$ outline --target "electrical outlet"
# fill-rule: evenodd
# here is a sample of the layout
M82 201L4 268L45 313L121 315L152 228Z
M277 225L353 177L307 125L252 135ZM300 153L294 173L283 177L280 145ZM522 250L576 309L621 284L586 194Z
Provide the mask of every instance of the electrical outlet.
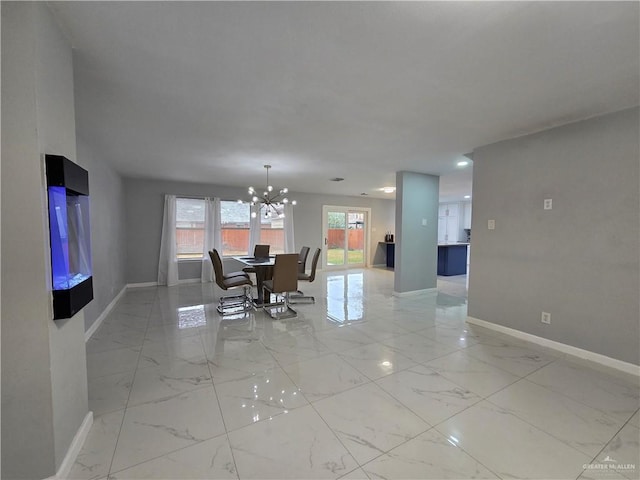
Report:
M495 230L495 220L491 219L489 220L488 221L488 229L491 230Z
M552 199L548 198L549 199L544 199L544 210L551 210L552 208Z
M541 318L541 322L545 324L550 324L551 322L551 314L547 312L542 312Z

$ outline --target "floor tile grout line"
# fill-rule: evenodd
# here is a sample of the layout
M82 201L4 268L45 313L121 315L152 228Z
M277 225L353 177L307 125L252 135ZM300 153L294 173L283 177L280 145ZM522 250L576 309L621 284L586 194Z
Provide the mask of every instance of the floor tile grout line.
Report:
M154 461L159 459L176 453L190 448L201 444L205 442L225 436L226 437L226 433L223 433L216 435L202 439L190 444L182 446L176 449L151 458L145 459L134 464L128 465L116 471L109 472L109 475L116 474L143 464Z
M556 361L559 358L555 358L547 363L538 367L534 370L524 375L514 373L504 369L499 366L490 363L480 358L474 356L470 353L467 352L468 347L464 347L457 350L449 353L423 363L428 363L455 353L464 352L475 360L498 370L516 377L523 378L539 370Z
M407 405L400 399L380 385L379 386L375 380L376 385L391 396L402 405L409 410L414 414L430 425L434 428L444 422L468 409L481 402L486 399L484 397L470 390L466 387L460 385L450 380L445 378L445 380L449 381L455 385L468 391L472 393L478 397L478 400L472 404L465 407L459 411L451 415L445 419L438 422L434 424L420 415ZM382 380L387 377L382 378L377 380ZM441 376L439 373L434 371L437 374Z
M640 409L637 409L626 421L603 447L596 454L590 461L589 464L592 464L597 458L606 448L617 435L619 435L622 430L630 423L631 419ZM580 474L577 478L578 478L585 473L587 469L585 468ZM618 474L622 476L626 478L626 475L622 474Z
M609 417L616 419L614 415L597 407L592 406L585 403L580 399L572 397L563 392L557 390L541 384L531 379L527 378L542 369L552 365L553 364L565 360L570 360L571 356L563 355L562 357L558 357L553 361L526 375L523 379L526 379L530 382L538 386L559 394L582 405L599 411Z
M138 353L138 357L136 362L136 366L127 398L125 405L124 412L118 432L112 454L107 473L107 478L110 476L117 450L118 445L124 424L126 418L130 400L141 356L142 356L143 346ZM147 318L147 322L144 335L146 336L153 307L157 300L159 292L156 287L154 299L151 303L151 307Z
M229 430L227 426L219 397L214 380L214 374L211 368L210 358L209 358L202 333L199 330L199 335L205 357L208 370L211 378L211 382L216 400L225 432L224 432L231 455L233 461L236 478L240 479L239 471L229 436ZM218 327L219 329L222 318L218 318Z
M440 435L444 435L436 429L436 426L453 417L484 400L481 396L475 403L466 407L462 410L451 416L439 423L433 424L426 420L394 395L378 385L376 380L372 380L368 383L362 384L328 397L324 397L311 403L315 411L323 420L327 426L334 434L360 467L364 470L364 466L385 455L392 451L424 434L429 431L434 430ZM414 415L424 421L428 428L386 451L362 464L357 460L335 432L333 428L328 424L320 412L315 407L318 402L363 386L364 385L373 384L383 392L387 394ZM460 447L456 446L466 453L470 457L493 473L493 471L481 462ZM398 372L389 375L393 375Z
M428 432L432 430L446 439L445 435L437 429L437 426L442 424L452 418L486 400L483 396L479 395L456 383L448 379L445 379L452 383L478 396L478 400L443 420L434 424L420 415L394 395L375 382L377 386L389 395L419 418L420 418L431 427L430 428L384 453L389 455L389 452ZM484 467L498 478L502 478L499 475L486 465L477 459L463 448L456 444L454 448L458 448L471 458L473 458L476 462ZM439 375L439 373L434 371L435 373Z
M360 463L351 452L344 443L340 437L328 423L323 416L322 416L313 403L310 403L311 407L316 414L322 421L326 426L335 438L342 446L345 450L358 466L358 468L362 468L362 465ZM316 401L324 400L324 398L323 398ZM342 391L337 394L343 393ZM372 381L368 383L373 383ZM326 398L330 397L325 397Z
M584 452L578 449L574 446L568 443L563 439L558 437L550 432L546 431L541 427L532 423L526 419L520 416L515 412L508 408L506 408L493 402L489 397L482 400L489 403L494 407L506 412L521 421L529 425L539 431L551 437L577 452L589 458L590 454ZM526 380L523 378L508 386L510 387L521 381ZM611 439L604 443L606 446ZM494 396L495 394L490 395Z
M455 448L458 448L468 456L488 470L490 472L496 476L496 478L500 479L504 478L495 471L491 468L483 463L464 448L458 445L454 445ZM434 425L432 429L439 435L443 438L449 442L449 439L441 431L437 429L437 425ZM474 405L467 407L470 408ZM443 422L440 423L439 425Z

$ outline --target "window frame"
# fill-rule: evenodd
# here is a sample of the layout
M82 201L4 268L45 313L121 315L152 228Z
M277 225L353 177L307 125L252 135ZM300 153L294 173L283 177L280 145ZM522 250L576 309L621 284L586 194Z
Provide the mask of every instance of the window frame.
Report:
M200 197L176 196L176 217L174 226L176 238L176 260L178 263L185 262L202 262L204 256L202 252L204 249L204 238L205 222L204 218L206 205L205 204L205 197ZM186 200L197 201L202 202L202 214L203 212L202 228L188 228L182 227L183 230L202 230L202 241L200 245L200 250L199 257L194 256L186 257L180 257L180 253L178 251L178 233L179 229L178 225L180 222L187 223L183 220L178 219L178 202ZM198 222L190 222L194 224Z
M240 203L247 206L247 211L246 227L247 237L247 246L244 251L238 250L239 253L235 253L233 252L229 253L225 252L224 245L224 239L220 254L222 258L231 258L235 256L243 256L247 255L249 249L250 237L251 219L250 206L248 202L238 202L238 200L220 199L221 206L220 219L220 224L221 236L224 236L224 227L222 207L222 203L231 203L236 204ZM245 230L245 228L228 228L225 230ZM240 222L234 222L237 224Z

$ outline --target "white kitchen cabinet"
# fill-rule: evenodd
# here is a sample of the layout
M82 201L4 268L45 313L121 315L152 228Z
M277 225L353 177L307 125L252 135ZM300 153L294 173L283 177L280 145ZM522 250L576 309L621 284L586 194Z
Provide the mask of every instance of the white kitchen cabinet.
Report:
M471 227L472 211L472 204L469 202L463 204L463 228L466 229L470 229Z
M438 231L438 243L453 243L458 241L460 233L460 227L459 204L455 203L439 204Z

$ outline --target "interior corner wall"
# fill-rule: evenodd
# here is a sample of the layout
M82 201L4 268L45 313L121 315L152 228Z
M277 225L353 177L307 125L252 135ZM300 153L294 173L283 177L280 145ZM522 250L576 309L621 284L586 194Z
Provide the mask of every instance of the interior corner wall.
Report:
M396 233L394 292L399 293L419 292L437 287L437 239L439 192L439 177L435 176L411 172L396 172Z
M2 352L2 478L46 478L56 473L88 411L86 366L84 336L84 317L81 313L66 321L54 322L52 310L46 187L44 176L44 153L56 153L75 160L75 127L71 48L57 27L46 4L41 2L2 2L2 205Z
M99 151L85 142L81 135L81 127L79 127L77 144L78 156L78 163L89 172L92 265L94 298L84 309L85 332L89 329L126 285L125 277L126 263L125 213L124 182L118 173L114 171Z
M209 184L130 178L124 178L126 213L126 254L127 260L126 279L127 283L156 282L165 194L200 197L208 196L231 200L246 197L246 189L241 187L233 187ZM393 229L395 202L391 200L291 192L291 196L299 202L294 209L294 232L296 248L306 245L313 249L322 246L322 205L335 205L371 208L371 215L370 264L384 263L384 253L378 243L383 240L385 231ZM201 262L188 261L179 263L179 279L200 279Z
M474 151L472 241L468 301L468 314L473 317L633 364L640 364L639 245L640 231L639 225L640 185L639 109L634 108L570 124L535 134L482 147ZM542 311L551 313L551 325L541 324ZM552 210L543 210L544 199L552 199ZM488 219L495 219L495 230L487 230Z

